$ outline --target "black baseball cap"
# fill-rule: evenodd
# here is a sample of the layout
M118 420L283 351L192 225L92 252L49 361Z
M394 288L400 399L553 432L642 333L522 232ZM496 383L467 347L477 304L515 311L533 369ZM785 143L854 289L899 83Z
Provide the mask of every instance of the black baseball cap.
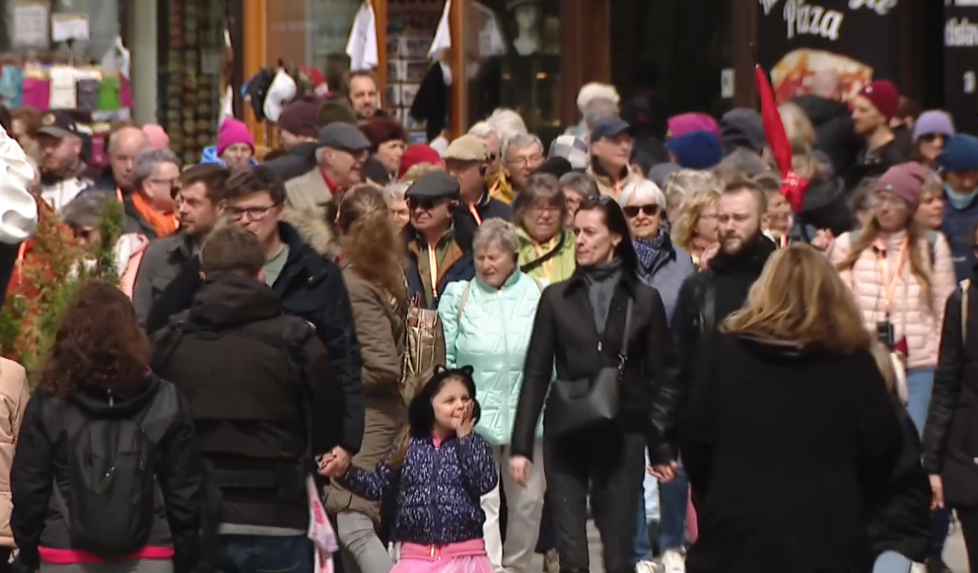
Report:
M40 129L38 131L39 135L44 135L60 139L70 135L79 135L78 127L75 121L68 113L59 111L47 112L42 116Z
M630 125L625 121L618 118L609 118L597 122L593 127L590 139L592 141L598 141L604 138L613 138L623 133L630 131Z

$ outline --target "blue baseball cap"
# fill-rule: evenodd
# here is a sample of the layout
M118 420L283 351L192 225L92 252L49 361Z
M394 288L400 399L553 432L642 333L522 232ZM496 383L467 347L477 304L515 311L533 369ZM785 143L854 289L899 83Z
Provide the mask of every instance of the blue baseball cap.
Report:
M595 124L592 130L590 139L592 142L600 140L604 138L614 138L625 132L630 131L630 125L625 121L618 118L609 118L600 121Z

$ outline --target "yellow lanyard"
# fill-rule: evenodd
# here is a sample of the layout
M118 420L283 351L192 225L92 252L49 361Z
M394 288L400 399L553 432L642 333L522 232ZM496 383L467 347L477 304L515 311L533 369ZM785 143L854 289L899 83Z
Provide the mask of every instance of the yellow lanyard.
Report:
M437 298L438 265L436 251L436 247L429 245L428 250L428 254L429 274L431 283L432 299Z

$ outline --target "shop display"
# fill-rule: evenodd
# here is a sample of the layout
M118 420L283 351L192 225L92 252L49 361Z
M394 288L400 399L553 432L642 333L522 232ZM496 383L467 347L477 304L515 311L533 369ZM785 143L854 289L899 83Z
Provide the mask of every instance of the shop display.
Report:
M161 92L160 109L160 121L170 136L172 150L187 164L198 163L204 148L212 144L217 132L217 122L220 111L220 91L222 55L224 44L222 36L224 8L224 0L169 0L168 12L170 24L169 35L161 34L161 70L159 82Z
M409 110L420 87L421 82L432 64L428 56L428 51L438 25L444 3L440 0L416 1L390 0L388 4L387 82L383 103L386 110L405 125L413 142L426 142L424 123L414 120L410 115Z

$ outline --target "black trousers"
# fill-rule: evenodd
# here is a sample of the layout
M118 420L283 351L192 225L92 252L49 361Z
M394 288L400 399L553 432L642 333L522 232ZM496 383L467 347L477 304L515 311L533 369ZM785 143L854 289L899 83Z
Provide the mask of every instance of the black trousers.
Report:
M969 571L978 571L978 507L968 507L966 508L956 508L957 515L960 522L965 543L969 564Z
M590 570L587 533L587 492L592 491L592 507L603 547L604 569L607 573L629 573L633 571L633 546L637 523L636 516L645 469L644 451L646 440L642 434L623 433L615 429L601 429L567 440L550 440L544 435L544 460L547 479L547 500L550 506L556 538L556 548L560 556L561 573L586 573Z

